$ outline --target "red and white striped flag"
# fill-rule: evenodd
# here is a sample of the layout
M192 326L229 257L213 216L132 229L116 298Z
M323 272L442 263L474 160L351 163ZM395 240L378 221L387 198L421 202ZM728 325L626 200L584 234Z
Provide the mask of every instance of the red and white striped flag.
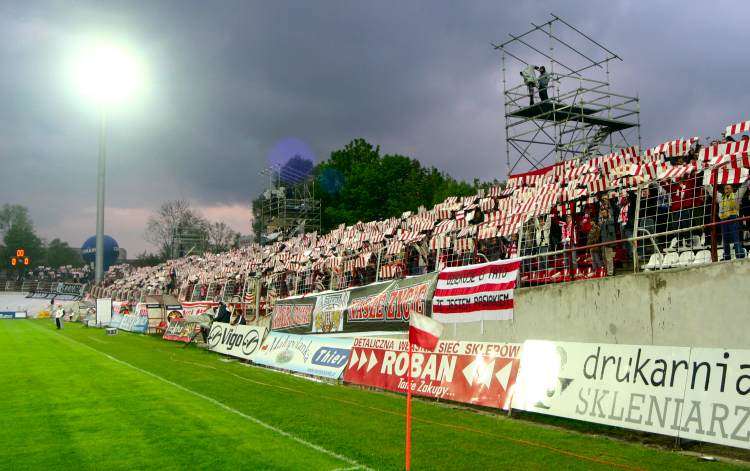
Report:
M706 175L710 175L709 180L712 185L721 184L719 185L735 184L739 184L745 181L748 175L748 170L743 168L723 168Z
M409 325L409 342L422 348L433 352L437 344L442 333L443 328L442 324L430 318L420 314L414 314L410 316Z
M517 258L461 267L452 267L442 270L439 274L432 305L433 319L446 323L456 323L489 320L509 320L513 318L513 296L520 263Z
M729 136L741 133L750 130L750 121L744 121L727 126L725 130L725 136Z

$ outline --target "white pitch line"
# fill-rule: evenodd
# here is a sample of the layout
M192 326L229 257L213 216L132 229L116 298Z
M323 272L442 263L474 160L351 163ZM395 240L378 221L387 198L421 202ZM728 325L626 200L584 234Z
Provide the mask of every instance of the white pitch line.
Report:
M345 462L353 466L345 469L361 469L369 471L375 471L370 468L352 459L307 441L240 411L212 398L192 390L184 386L169 380L147 370L142 369L125 361L119 359L79 341L65 336L60 337L78 344L102 355L117 363L121 364L179 389L183 391L205 400L229 412L233 413L269 430L314 450Z
M203 368L209 369L216 370L216 368L212 366L189 361L179 360L174 358L174 355L170 355L170 359L173 361L192 365Z

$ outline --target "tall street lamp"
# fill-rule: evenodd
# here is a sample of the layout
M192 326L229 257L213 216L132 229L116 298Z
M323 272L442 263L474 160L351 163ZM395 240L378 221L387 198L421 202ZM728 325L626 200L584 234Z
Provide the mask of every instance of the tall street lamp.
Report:
M103 245L104 229L105 180L106 158L106 123L107 115L113 107L133 97L141 86L143 79L143 68L134 54L124 46L104 41L84 46L76 57L75 74L81 92L95 101L99 114L99 145L97 175L96 253L95 262L95 279L98 284L103 278L104 249Z

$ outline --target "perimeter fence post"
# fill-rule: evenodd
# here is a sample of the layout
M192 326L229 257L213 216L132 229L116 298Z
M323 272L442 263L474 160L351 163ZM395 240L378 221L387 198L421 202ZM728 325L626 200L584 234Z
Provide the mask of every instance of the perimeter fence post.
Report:
M639 226L639 216L642 190L641 186L636 186L636 205L634 214L633 229L631 235L631 250L633 261L633 273L637 273L639 265L640 257L638 251L638 239L637 241Z
M712 262L717 262L718 260L717 249L716 224L717 200L716 202L717 194L717 187L718 183L717 178L717 170L718 169L714 168L711 173L711 177L713 181L712 190L711 225L711 254ZM742 233L740 231L740 236Z

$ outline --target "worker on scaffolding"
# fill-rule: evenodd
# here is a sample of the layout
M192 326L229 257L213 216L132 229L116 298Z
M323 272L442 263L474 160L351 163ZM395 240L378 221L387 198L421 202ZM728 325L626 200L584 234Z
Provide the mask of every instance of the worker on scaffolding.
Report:
M521 77L522 76L524 83L528 88L528 90L530 101L530 106L534 106L534 89L537 84L536 73L537 67L529 64L520 72Z
M545 66L534 67L540 74L537 80L537 83L540 100L543 102L548 100L547 88L550 79L550 75L546 71Z
M544 66L527 65L520 73L528 90L530 101L530 106L534 106L534 87L538 88L539 96L541 101L547 101L548 99L547 89L550 78ZM537 79L536 72L539 71L539 76Z

